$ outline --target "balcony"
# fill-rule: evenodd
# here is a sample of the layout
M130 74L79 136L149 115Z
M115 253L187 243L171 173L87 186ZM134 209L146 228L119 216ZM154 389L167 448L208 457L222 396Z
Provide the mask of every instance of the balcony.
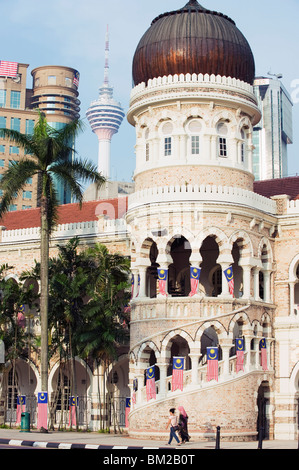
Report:
M131 303L131 322L144 320L165 319L185 319L204 320L221 316L234 315L240 309L247 309L253 303L246 299L237 299L230 297L207 297L195 296L193 297L181 297L153 298L151 299L146 297L134 299ZM253 302L259 305L264 303L262 302Z

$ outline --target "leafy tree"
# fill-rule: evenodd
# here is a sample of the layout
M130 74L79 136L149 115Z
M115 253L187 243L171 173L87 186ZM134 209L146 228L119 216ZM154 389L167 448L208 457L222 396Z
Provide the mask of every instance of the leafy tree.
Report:
M41 287L40 304L41 326L41 386L43 391L48 391L48 306L49 270L49 241L51 233L57 222L58 197L55 187L55 179L65 184L71 191L74 198L81 207L83 199L83 188L81 183L88 181L102 184L105 180L97 171L96 166L89 162L79 160L74 154L73 142L78 132L82 130L82 123L77 120L70 123L60 130L56 130L47 123L45 116L40 113L32 135L23 134L17 131L6 129L1 129L1 134L26 150L26 154L32 155L13 163L4 173L0 185L3 195L0 205L0 218L8 211L15 194L23 190L28 179L37 174L40 186L40 218L41 228L40 251L40 275Z
M32 286L25 288L22 284L17 282L12 277L7 277L13 267L3 264L0 268L0 339L4 342L5 348L5 360L11 362L12 366L13 390L15 385L15 369L17 357L29 355L29 344L35 348L34 341L32 344L32 336L26 328L25 314L25 307L29 310L34 306L36 300L36 296L33 291Z

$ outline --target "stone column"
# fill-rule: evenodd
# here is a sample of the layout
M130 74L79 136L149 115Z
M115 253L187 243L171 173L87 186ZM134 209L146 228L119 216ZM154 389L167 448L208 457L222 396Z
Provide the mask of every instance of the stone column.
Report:
M158 368L159 367L160 372L159 391L159 398L165 398L167 394L167 385L166 381L167 377L167 373L168 363L164 362L164 360L160 363L158 359L157 364Z
M243 298L248 299L251 297L251 266L249 265L241 265L243 270Z
M233 344L229 341L231 340L226 340L225 343L220 342L221 349L222 349L224 365L223 373L224 377L226 377L231 374L230 373L229 365L229 361L230 355L229 357L230 350L233 346Z
M191 380L192 386L194 386L198 385L198 369L199 359L201 355L200 350L191 350L189 356L191 358L192 364L192 373Z
M271 271L269 270L265 270L263 271L264 277L264 301L270 303L271 301L271 281Z

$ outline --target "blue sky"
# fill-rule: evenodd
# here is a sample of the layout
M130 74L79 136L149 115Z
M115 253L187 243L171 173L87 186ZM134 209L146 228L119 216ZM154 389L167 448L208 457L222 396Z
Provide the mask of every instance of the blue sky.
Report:
M132 83L131 72L133 55L140 39L155 17L167 11L177 10L186 4L188 0L112 0L53 0L49 1L31 0L0 0L2 18L0 36L1 51L0 59L20 62L29 64L28 87L32 87L31 70L37 66L48 65L67 65L80 71L80 83L81 117L86 124L84 133L78 138L77 149L79 154L97 163L98 139L91 131L85 117L85 113L91 102L98 98L98 88L103 83L104 69L104 50L106 26L108 23L110 34L110 82L114 89L114 95L127 113ZM204 7L221 12L231 17L247 39L255 56L256 74L266 76L269 71L274 74L283 73L282 83L294 99L293 120L294 144L289 146L289 175L299 173L299 81L298 45L299 41L299 0L253 0L241 3L234 0L204 0L199 1ZM111 154L112 179L131 180L135 164L134 146L135 142L135 129L127 123L126 117L119 131L112 139Z

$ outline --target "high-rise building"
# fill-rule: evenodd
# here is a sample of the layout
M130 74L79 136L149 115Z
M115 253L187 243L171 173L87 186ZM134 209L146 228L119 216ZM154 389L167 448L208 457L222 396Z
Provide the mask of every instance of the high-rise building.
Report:
M105 60L104 81L99 90L99 96L97 100L92 102L86 114L93 132L97 135L99 141L98 158L98 171L109 180L110 174L110 154L111 140L114 134L117 133L125 115L120 103L114 100L113 95L113 89L109 83L109 41L108 28L107 26L105 49Z
M33 78L33 87L31 101L31 108L38 109L46 114L47 121L50 126L57 130L61 129L68 123L75 119L79 119L80 115L80 102L78 98L79 75L78 71L70 67L58 66L44 66L33 69L31 73ZM62 183L56 180L55 183L59 204L65 204L70 203L72 199L71 191ZM70 146L75 146L75 142L70 142ZM71 154L69 158L73 158Z
M257 77L254 82L254 90L262 116L261 120L258 125L253 128L253 143L254 147L253 154L253 172L256 180L266 180L276 178L280 178L288 176L288 159L287 146L293 142L292 119L292 103L291 98L281 82L277 77L276 79L261 77Z
M45 113L48 123L58 130L67 123L79 117L79 105L78 94L79 74L75 69L59 66L50 66L38 67L31 72L33 79L33 89L26 88L28 64L14 62L0 61L0 128L13 129L28 134L32 133L37 119L37 109ZM23 193L17 194L10 208L11 211L33 208L38 206L38 179L36 175L26 183ZM13 161L17 161L25 156L30 159L25 150L0 136L0 178L3 173ZM60 204L71 202L71 195L57 181L57 191Z

